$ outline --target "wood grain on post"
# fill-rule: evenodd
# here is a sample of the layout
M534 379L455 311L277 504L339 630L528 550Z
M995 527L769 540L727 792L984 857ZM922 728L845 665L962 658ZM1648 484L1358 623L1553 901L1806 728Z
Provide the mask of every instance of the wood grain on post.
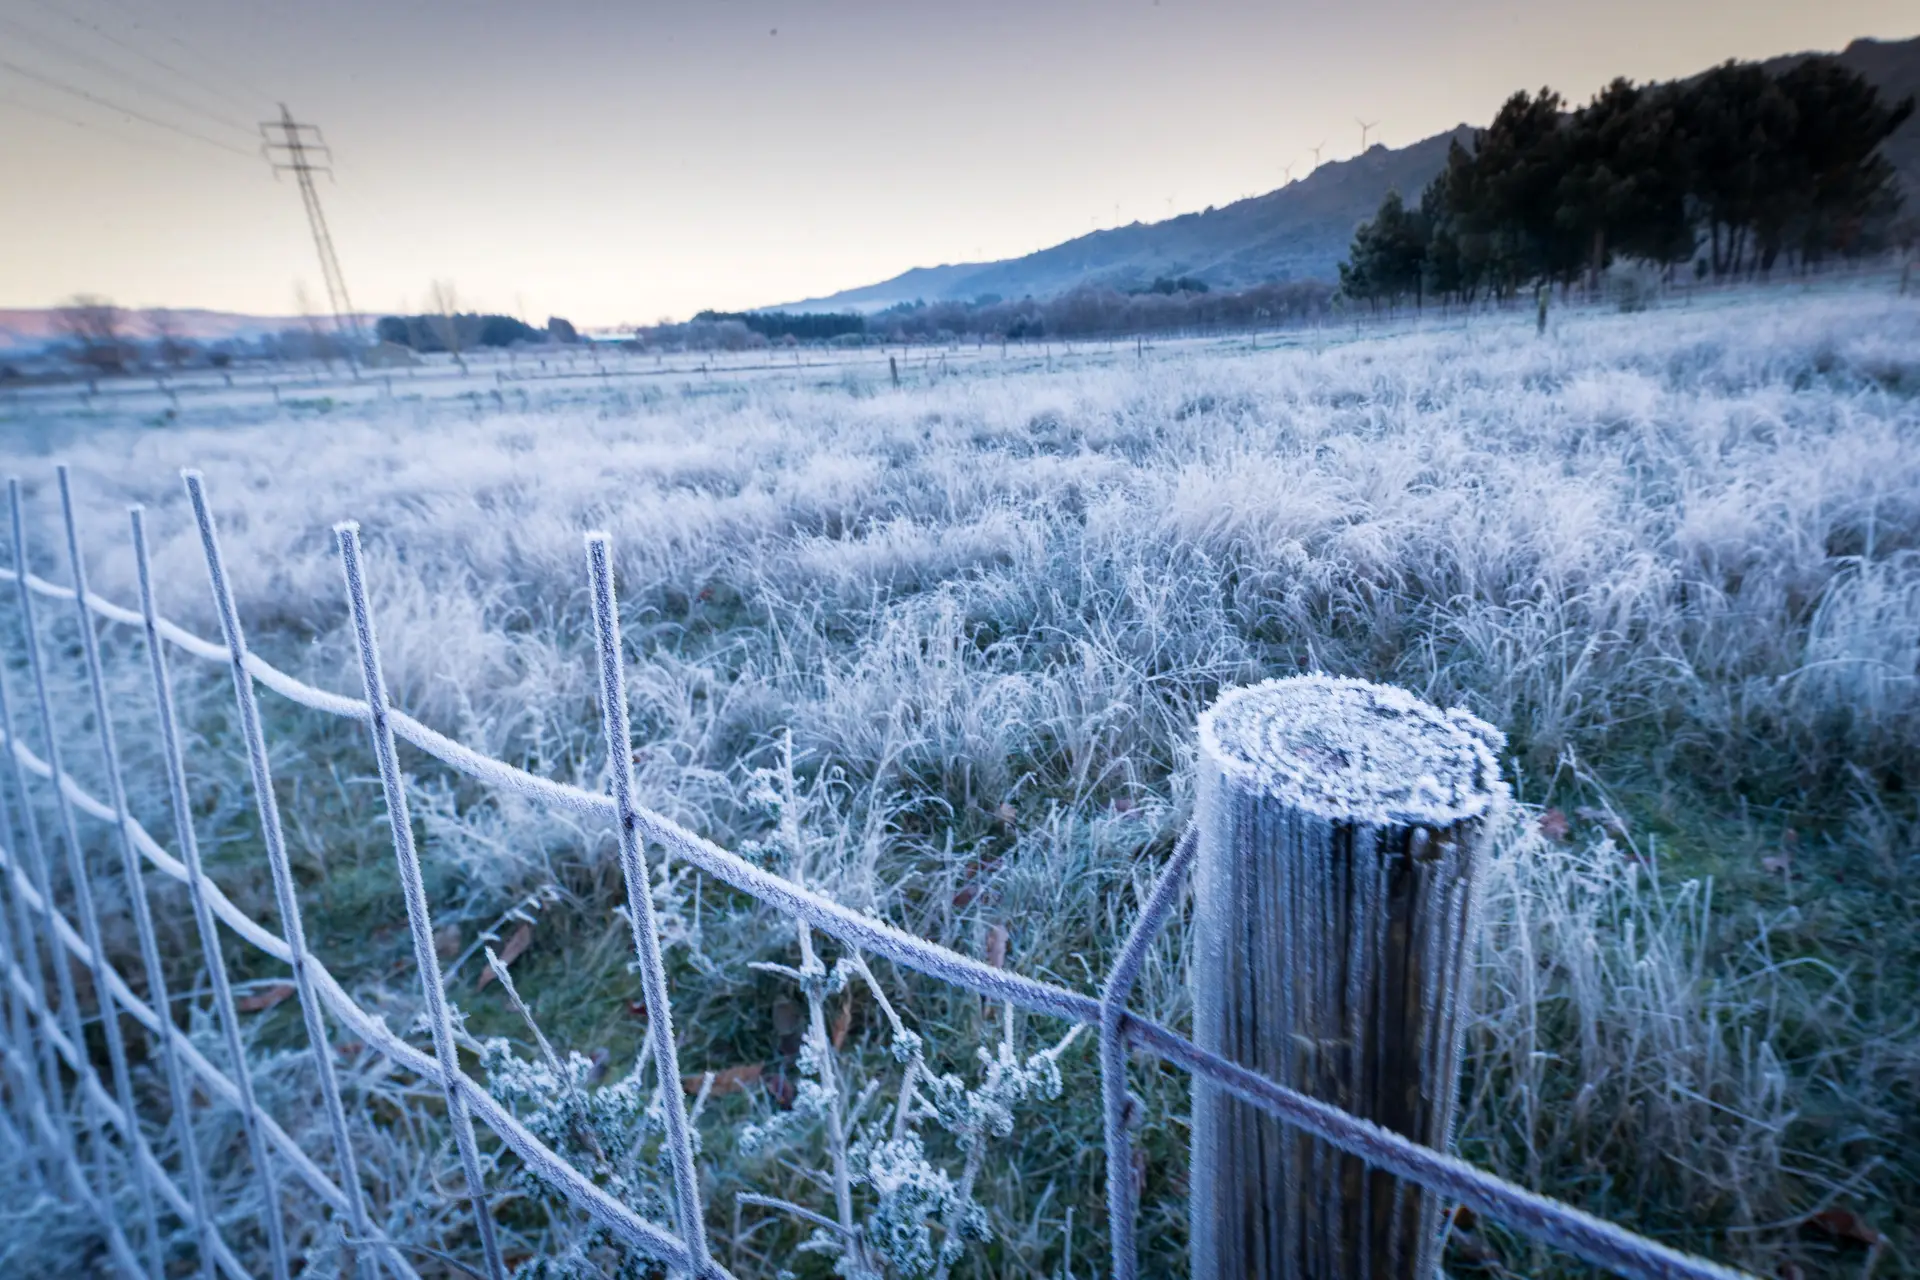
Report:
M1222 696L1202 718L1193 980L1196 1043L1283 1084L1437 1149L1450 1143L1479 847L1489 820L1506 799L1495 756L1504 743L1498 731L1461 711L1443 712L1402 690L1355 680L1306 675L1237 689ZM1263 1115L1198 1077L1194 1086L1190 1211L1195 1279L1386 1280L1437 1274L1441 1207L1434 1196Z

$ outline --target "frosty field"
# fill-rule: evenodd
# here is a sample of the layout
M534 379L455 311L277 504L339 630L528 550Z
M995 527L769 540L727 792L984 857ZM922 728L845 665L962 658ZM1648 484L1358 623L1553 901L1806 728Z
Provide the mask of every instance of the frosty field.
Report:
M270 661L330 690L359 692L331 526L359 520L395 703L466 744L556 778L604 788L581 532L610 531L624 608L637 773L644 802L855 907L1011 969L1092 993L1190 810L1195 717L1223 687L1310 669L1392 682L1505 730L1519 805L1497 837L1459 1144L1473 1162L1654 1236L1771 1275L1920 1275L1920 312L1920 299L1779 289L1702 307L1564 315L1540 338L1529 314L1219 342L928 361L893 389L883 367L727 370L522 386L477 378L445 395L186 398L172 422L144 401L99 417L46 397L0 404L0 450L25 483L37 573L62 582L52 458L72 463L95 591L135 601L124 506L147 504L165 613L206 637L218 634L178 468L204 470L250 636ZM472 948L532 924L511 976L549 1040L604 1092L628 1079L645 1035L611 840L405 756L454 1001L502 1100L550 1114L561 1083L539 1077L531 1036ZM795 1100L804 1012L793 983L749 963L801 964L791 921L671 867L662 893L683 1071L719 1073L698 1112L717 1258L741 1275L831 1275L832 1258L793 1250L813 1228L737 1195L752 1192L832 1213L824 1125ZM362 730L269 700L279 777L314 950L364 1004L406 1029L420 1003L379 789ZM1105 1234L1097 1068L1086 1038L1059 1053L1062 1099L1024 1098L978 1160L929 1122L925 1155L984 1211L954 1276L1098 1275ZM394 1237L471 1260L475 1245L444 1127L415 1120L438 1092L348 1045L343 1077L377 1218ZM257 919L273 916L225 671L175 662L209 871ZM1145 1272L1184 1275L1186 1077L1139 1062ZM873 975L940 1070L976 1083L1003 1011L876 963ZM890 1016L859 981L827 1000L844 1106L898 1086ZM262 1097L319 1151L322 1130L292 1002L251 1012ZM137 638L104 629L139 817L170 831ZM529 1183L499 1213L518 1254L616 1275L615 1263ZM8 1223L0 1263L55 1270L97 1250L83 1219L41 1206ZM183 893L155 894L179 1012L217 1050ZM1455 1239L1456 1272L1583 1273L1484 1223ZM1155 949L1135 1007L1186 1025L1180 926ZM244 1197L246 1149L232 1115L209 1106L202 1126L217 1178ZM1011 1031L1031 1053L1065 1030L1034 1017ZM308 1233L315 1275L337 1266L338 1243ZM224 1226L238 1251L264 1247L240 1211ZM236 979L280 976L235 949Z

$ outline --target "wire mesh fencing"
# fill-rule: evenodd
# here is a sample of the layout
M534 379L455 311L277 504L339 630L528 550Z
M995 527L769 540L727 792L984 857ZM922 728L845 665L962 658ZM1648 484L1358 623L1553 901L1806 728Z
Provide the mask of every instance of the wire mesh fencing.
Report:
M673 1221L649 1222L538 1137L460 1065L398 753L402 741L481 785L514 793L617 836L626 907L660 1081L680 1081L671 1002L645 853L649 845L841 944L994 1001L1096 1030L1099 1038L1111 1275L1128 1280L1137 1273L1127 1060L1135 1050L1169 1063L1373 1166L1624 1277L1723 1279L1739 1275L1518 1186L1214 1055L1127 1006L1148 948L1175 911L1196 847L1191 829L1176 845L1098 997L1025 977L906 932L751 862L646 807L635 792L620 624L609 539L590 533L585 548L610 790L604 794L540 776L468 748L391 705L356 526L335 530L363 698L316 689L264 661L249 648L203 478L183 473L222 636L206 640L161 615L142 512L131 508L127 530L140 584L137 609L90 592L69 475L58 471L65 584L32 573L20 482L9 481L11 559L0 580L13 585L20 649L0 656L0 876L8 900L1 912L0 1139L31 1155L45 1183L96 1217L116 1267L129 1275L167 1276L167 1241L185 1235L200 1275L252 1276L228 1240L235 1209L218 1202L191 1116L197 1094L239 1116L267 1273L284 1280L297 1270L288 1238L289 1183L317 1202L359 1274L415 1277L419 1251L384 1234L371 1219L336 1063L336 1030L442 1094L479 1245L470 1270L497 1280L508 1274L477 1142L487 1129L531 1174L627 1248L680 1276L727 1277L710 1250L690 1118L680 1089L660 1090ZM379 775L431 1046L421 1050L356 1001L308 948L261 709L261 690L311 710L365 724ZM173 654L229 669L263 851L272 877L279 932L248 915L203 869L170 667ZM309 1153L259 1099L223 945L229 935L289 969L326 1126L325 1150ZM99 643L100 626L128 627L146 654L149 707L173 827L171 850L132 816ZM216 1064L177 1023L145 885L149 873L186 888L223 1061ZM107 958L91 860L116 852L140 960L141 995ZM50 667L75 655L46 641L43 611L72 611L87 695L76 710ZM129 1022L162 1068L166 1105L140 1114L128 1049ZM88 737L89 773L101 780L98 795L75 778L69 753ZM172 1134L168 1161L156 1154L153 1134ZM65 856L64 894L54 878L54 853Z

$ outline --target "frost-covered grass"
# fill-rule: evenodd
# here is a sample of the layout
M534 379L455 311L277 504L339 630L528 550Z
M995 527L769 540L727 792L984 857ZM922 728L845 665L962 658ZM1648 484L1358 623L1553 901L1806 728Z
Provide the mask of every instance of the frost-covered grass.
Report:
M330 524L359 518L395 700L480 749L591 786L603 781L580 532L609 528L619 557L640 790L649 804L929 937L1092 992L1190 807L1195 718L1221 687L1308 668L1393 682L1503 728L1522 800L1573 815L1565 842L1546 838L1528 807L1499 831L1460 1145L1484 1165L1627 1223L1769 1273L1858 1274L1863 1253L1796 1224L1829 1204L1853 1210L1890 1238L1878 1275L1920 1266L1920 1001L1915 792L1920 761L1920 304L1877 295L1774 294L1733 306L1563 318L1545 340L1500 316L1384 337L1308 336L1279 351L1148 353L1001 374L984 362L897 392L865 381L710 381L649 394L580 389L518 413L471 401L346 406L321 416L85 431L70 443L97 590L133 599L122 506L149 504L166 611L206 635L216 631L175 468L206 470L249 631L274 660L318 684L357 692ZM678 869L664 905L684 1071L763 1065L762 1084L710 1093L699 1112L709 1220L719 1259L743 1274L828 1274L830 1258L792 1252L815 1228L735 1196L745 1191L837 1214L825 1101L760 1143L790 1092L822 1080L807 996L772 965L805 969L792 923ZM644 1036L611 840L410 761L434 907L454 957L521 901L542 900L514 982L560 1057L553 1122L564 1139L567 1054L607 1058L578 1077L622 1088ZM418 1002L376 781L361 731L271 702L276 761L316 951L362 1000L405 1026ZM961 1131L925 1125L925 1168L971 1185L992 1240L971 1245L955 1275L1042 1275L1094 1273L1104 1260L1097 1075L1085 1038L1059 1055L1063 1101L1026 1101L974 1162ZM434 1090L349 1057L349 1088L390 1091L364 1112L379 1214L421 1245L471 1254L470 1228L420 1188L458 1182L433 1110ZM234 899L273 919L221 672L178 661L210 866ZM1009 1030L1000 1011L876 964L874 974L937 1072L974 1088ZM1145 1243L1152 1273L1182 1270L1185 1080L1142 1061ZM843 1117L883 1116L902 1090L894 1027L861 981L822 996ZM525 1024L472 957L449 980L471 1031L515 1046L501 1083L523 1101L541 1068ZM128 637L110 634L139 807L167 831L141 669ZM584 1237L525 1187L501 1209L515 1249L558 1256ZM1136 1007L1183 1025L1182 931L1172 929L1143 976ZM1472 1240L1529 1275L1560 1266L1488 1227ZM265 1056L299 1043L292 1004L253 1016ZM41 548L54 547L50 474L24 458ZM164 901L169 955L196 956L184 903ZM1024 1062L1064 1030L1036 1022L1012 1029ZM771 798L767 779L791 733L794 790ZM638 1143L645 1120L611 1094L607 1122ZM968 1212L921 1174L914 1204ZM880 1203L874 1183L853 1186L858 1214ZM234 950L238 976L274 976Z

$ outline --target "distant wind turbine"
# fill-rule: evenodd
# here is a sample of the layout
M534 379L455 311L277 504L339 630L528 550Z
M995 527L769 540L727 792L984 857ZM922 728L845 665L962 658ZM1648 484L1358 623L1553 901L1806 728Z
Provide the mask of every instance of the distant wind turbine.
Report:
M1294 162L1290 162L1283 166L1283 186L1291 185L1292 181L1292 173L1294 166Z
M1361 126L1362 132L1362 154L1367 150L1367 141L1368 135L1372 128L1376 127L1379 122L1368 122L1356 117L1356 122Z
M1327 144L1324 139L1322 143L1308 149L1313 153L1315 171L1321 166L1321 153Z

